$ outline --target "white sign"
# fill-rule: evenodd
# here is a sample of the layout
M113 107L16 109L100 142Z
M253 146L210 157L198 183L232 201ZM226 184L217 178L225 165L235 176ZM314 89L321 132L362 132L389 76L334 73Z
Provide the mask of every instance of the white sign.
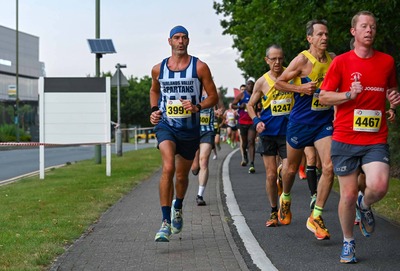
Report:
M44 179L44 146L54 144L74 144L78 145L85 144L106 144L106 172L107 176L111 176L111 93L110 78L45 78L41 77L39 81L39 88L40 146L40 178Z

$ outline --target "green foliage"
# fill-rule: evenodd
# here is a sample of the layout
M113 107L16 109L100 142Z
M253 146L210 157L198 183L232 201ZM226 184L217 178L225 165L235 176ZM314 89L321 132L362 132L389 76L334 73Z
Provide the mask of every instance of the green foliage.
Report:
M15 142L16 140L16 126L11 124L5 124L0 126L0 142ZM24 130L20 128L19 131L20 141L23 142L31 141L31 136L24 131Z
M233 47L239 51L240 57L237 62L245 77L251 76L257 78L263 74L267 69L264 61L265 49L272 44L276 43L283 47L286 57L286 65L301 51L307 48L305 24L312 19L327 19L330 33L330 51L339 54L349 50L349 42L351 38L350 29L351 18L357 11L368 10L374 13L377 18L378 32L375 44L376 48L390 54L395 58L397 65L400 65L400 51L395 49L400 48L400 41L397 37L400 33L400 27L396 16L391 15L400 13L400 7L395 0L385 0L377 1L367 0L346 2L337 0L326 1L316 0L256 0L252 1L228 0L214 1L214 7L216 13L224 16L221 25L224 30L223 34L233 36Z
M152 126L149 120L150 107L149 98L149 92L151 85L151 79L148 75L140 79L132 76L128 79L129 87L120 87L120 111L121 123L127 125L138 125L142 127L148 127ZM111 101L111 119L116 122L118 118L117 117L117 88L113 86L112 90Z

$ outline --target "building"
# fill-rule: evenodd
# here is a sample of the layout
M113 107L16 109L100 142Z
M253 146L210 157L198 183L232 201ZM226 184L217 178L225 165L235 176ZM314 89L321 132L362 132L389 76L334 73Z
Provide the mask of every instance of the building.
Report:
M32 135L32 140L36 139L36 132L38 125L37 121L38 103L38 87L39 77L44 76L44 63L39 61L39 38L35 36L21 32L19 32L18 41L18 73L19 123L19 127L26 131ZM16 88L17 83L16 68L17 64L16 31L6 27L0 26L0 119L0 125L10 124L14 124L15 120L15 109L17 89Z

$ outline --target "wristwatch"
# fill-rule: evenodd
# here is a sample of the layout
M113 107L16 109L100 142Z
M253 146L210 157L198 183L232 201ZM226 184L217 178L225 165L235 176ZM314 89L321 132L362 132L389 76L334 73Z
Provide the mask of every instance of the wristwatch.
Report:
M196 104L195 106L197 107L199 112L200 112L202 108L200 104Z
M349 91L345 93L346 99L349 100L351 99L351 92Z

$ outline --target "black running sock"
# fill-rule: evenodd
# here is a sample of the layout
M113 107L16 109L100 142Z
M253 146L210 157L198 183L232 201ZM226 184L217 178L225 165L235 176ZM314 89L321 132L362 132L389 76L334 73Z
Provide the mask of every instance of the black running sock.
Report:
M271 213L276 212L278 212L278 207L277 206L275 207L271 207Z
M309 188L312 197L316 192L317 194L317 177L316 166L307 166L306 168L306 172L307 180Z

